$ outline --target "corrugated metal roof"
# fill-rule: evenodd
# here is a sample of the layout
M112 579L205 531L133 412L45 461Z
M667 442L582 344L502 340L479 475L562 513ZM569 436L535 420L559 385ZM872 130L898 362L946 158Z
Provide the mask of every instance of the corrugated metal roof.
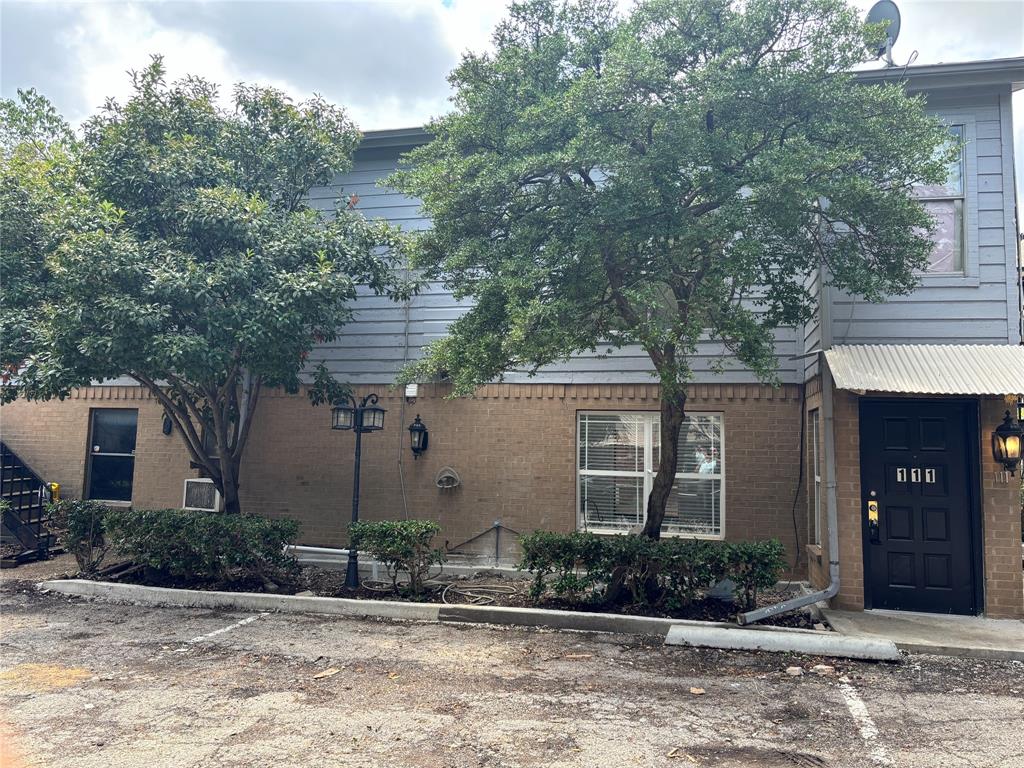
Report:
M825 351L825 356L838 389L902 393L933 394L1018 395L1024 392L1024 347L1007 345L841 345Z

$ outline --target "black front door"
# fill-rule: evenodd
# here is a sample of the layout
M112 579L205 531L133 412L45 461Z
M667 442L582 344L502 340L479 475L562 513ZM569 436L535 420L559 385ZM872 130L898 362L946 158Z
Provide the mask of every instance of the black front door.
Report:
M976 614L973 552L976 515L972 499L971 444L977 431L975 412L968 403L903 400L899 401L861 401L860 418L862 513L865 556L865 601L867 607L943 613Z

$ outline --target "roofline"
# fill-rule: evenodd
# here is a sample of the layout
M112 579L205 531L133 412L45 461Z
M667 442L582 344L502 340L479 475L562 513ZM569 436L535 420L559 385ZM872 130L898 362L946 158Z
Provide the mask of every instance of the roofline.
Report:
M413 147L430 142L431 136L423 126L390 129L372 130L363 132L363 139L359 146L360 150L366 149L404 147Z
M1024 57L1008 58L933 64L905 67L887 67L878 69L858 71L853 74L859 81L871 83L902 80L907 80L911 90L934 90L946 88L1009 85L1012 91L1024 90Z

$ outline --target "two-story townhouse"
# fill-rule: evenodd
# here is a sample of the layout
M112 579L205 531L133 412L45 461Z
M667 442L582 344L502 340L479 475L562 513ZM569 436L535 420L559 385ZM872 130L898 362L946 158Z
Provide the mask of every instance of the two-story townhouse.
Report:
M812 276L821 307L814 323L777 333L780 386L765 386L711 341L702 344L689 394L679 470L665 526L665 534L730 539L778 538L785 544L794 576L807 578L840 606L1024 616L1019 489L993 460L989 435L1024 390L1024 378L1010 96L1024 84L1024 58L862 72L864 81L902 77L966 141L946 186L919 191L940 223L932 266L912 295L873 305L830 289L826 274ZM421 382L414 393L393 386L397 372L466 309L440 284L401 305L370 295L359 300L354 321L314 356L361 395L376 391L387 411L384 431L363 438L362 517L369 519L416 517L439 520L449 549L488 557L515 558L517 533L537 528L622 533L640 525L658 456L658 391L648 358L639 348L576 357L532 375L514 374L481 388L473 398L449 399L445 383ZM179 438L162 430L162 409L139 388L121 381L81 389L63 403L13 403L2 408L3 439L43 476L61 483L65 493L145 507L180 506L183 480L195 476ZM261 401L243 468L241 492L245 510L300 520L302 544L337 548L345 543L352 475L352 437L331 430L329 412L311 407L303 394L268 393ZM361 211L413 229L429 226L416 202L378 185L408 150L429 138L421 129L368 132L351 170L311 196L328 213L341 193L358 196ZM418 416L429 431L428 449L414 460L406 427Z

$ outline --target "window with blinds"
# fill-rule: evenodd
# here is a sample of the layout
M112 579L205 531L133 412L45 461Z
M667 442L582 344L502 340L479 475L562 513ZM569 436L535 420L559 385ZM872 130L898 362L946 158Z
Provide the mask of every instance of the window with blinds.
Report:
M638 528L644 524L646 505L660 457L659 414L642 412L579 412L578 417L578 520L581 529L596 532L622 533ZM662 527L662 534L715 538L724 536L724 462L722 413L693 413L686 417L679 438L679 454L676 478Z

